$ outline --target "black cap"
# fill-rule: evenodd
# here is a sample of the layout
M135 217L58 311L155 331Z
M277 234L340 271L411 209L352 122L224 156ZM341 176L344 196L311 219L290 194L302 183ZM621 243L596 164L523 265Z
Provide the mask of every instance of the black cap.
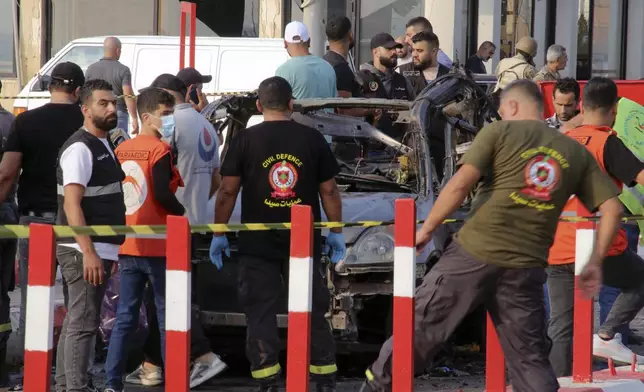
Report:
M187 67L182 69L177 73L176 77L183 81L186 86L203 83L209 83L212 79L212 75L203 75L194 68Z
M164 89L177 92L184 96L187 94L187 87L183 81L177 77L171 74L160 74L155 80L154 80L150 86L151 87Z
M56 65L52 71L51 78L53 80L55 80L67 86L75 87L74 88L82 86L85 82L85 77L83 72L81 68L77 64L70 62L63 62Z
M386 33L379 33L374 36L371 40L371 50L379 47L383 47L387 49L400 48L404 46L396 41L390 34Z

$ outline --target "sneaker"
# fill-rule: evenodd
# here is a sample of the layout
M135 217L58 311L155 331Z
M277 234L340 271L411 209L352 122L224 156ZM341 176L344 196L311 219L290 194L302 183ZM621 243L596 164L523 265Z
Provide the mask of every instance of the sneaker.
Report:
M139 385L150 386L154 386L159 385L163 383L163 375L160 367L154 370L148 369L141 364L136 370L126 376L125 381L126 383Z
M605 359L612 358L614 362L621 364L631 364L634 354L632 350L631 350L622 343L622 336L620 333L616 333L612 340L605 340L600 338L598 334L594 334L593 345L593 356ZM637 364L644 364L644 357L639 355L635 355Z
M190 389L194 388L202 384L220 373L226 369L227 365L216 354L212 354L214 359L210 362L195 361L190 374Z
M104 392L123 392L123 390L118 390L111 388L107 388L102 391Z
M24 387L22 384L18 384L12 387L7 390L9 392L22 392Z

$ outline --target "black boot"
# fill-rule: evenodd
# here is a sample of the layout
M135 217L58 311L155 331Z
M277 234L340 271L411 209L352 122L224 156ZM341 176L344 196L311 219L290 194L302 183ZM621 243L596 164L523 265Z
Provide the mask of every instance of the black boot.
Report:
M278 377L280 377L276 375L276 376L271 377L259 380L259 386L257 390L257 392L278 392Z

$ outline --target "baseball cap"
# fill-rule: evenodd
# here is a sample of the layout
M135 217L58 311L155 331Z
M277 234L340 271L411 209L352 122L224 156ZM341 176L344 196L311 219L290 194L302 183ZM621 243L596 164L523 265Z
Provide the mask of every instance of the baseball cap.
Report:
M386 33L379 33L372 37L370 44L371 50L379 47L383 47L387 49L400 48L404 46L396 41L390 34Z
M155 80L154 80L150 86L151 87L164 89L177 92L184 96L187 94L187 87L183 81L177 77L171 74L160 74Z
M85 77L83 72L81 68L77 64L70 62L63 62L56 65L52 71L51 78L52 80L56 80L67 86L70 86L75 88L82 86L85 82Z
M213 80L211 75L203 75L198 71L194 68L190 67L187 67L182 69L177 73L176 77L182 81L187 86L203 83L208 83Z
M301 22L297 21L293 21L288 24L285 29L284 38L286 42L291 43L302 43L307 42L310 38L308 30L305 24Z

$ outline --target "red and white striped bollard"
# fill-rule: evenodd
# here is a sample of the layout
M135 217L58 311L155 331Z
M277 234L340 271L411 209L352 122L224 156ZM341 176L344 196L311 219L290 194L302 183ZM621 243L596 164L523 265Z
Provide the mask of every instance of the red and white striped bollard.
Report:
M311 206L296 205L291 208L291 234L289 271L288 312L287 369L286 391L291 392L309 392L309 373L311 333L312 288L313 266L313 219Z
M191 315L191 240L189 220L181 216L167 216L166 263L166 306L165 315L166 337L165 390L175 392L189 392L190 345Z
M53 353L54 300L55 292L54 288L55 268L55 237L53 226L42 224L29 224L29 259L25 333L24 372L24 390L32 392L49 392L51 388L51 373Z
M414 388L414 298L416 278L416 208L414 199L400 199L395 201L395 215L394 238L395 242L394 257L393 310L394 314L393 321L392 388L394 392L411 392Z
M593 299L585 299L579 287L579 275L589 261L595 242L595 229L596 223L593 221L583 221L581 222L576 222L575 261L574 317L573 330L573 363L572 369L574 382L578 382L587 383L592 382L593 376L592 362L593 342L594 312L594 303ZM581 203L577 200L577 216L587 216L588 212L583 207Z

